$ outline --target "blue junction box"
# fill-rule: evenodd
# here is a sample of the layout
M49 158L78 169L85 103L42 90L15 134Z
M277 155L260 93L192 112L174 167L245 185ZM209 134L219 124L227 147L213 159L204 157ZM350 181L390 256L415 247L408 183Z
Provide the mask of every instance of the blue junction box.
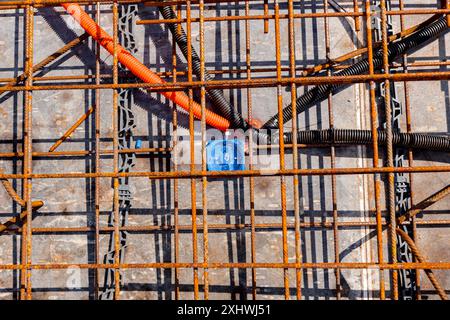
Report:
M140 149L142 146L142 141L141 139L137 139L135 145L135 149Z
M222 171L245 170L245 162L244 143L240 140L234 139L232 140L213 140L208 142L206 146L207 160L207 171Z

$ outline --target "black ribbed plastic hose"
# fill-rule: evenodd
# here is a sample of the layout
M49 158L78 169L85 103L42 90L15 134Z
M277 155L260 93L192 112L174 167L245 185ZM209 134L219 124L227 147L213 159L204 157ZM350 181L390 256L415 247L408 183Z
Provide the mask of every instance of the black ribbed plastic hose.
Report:
M236 112L233 107L224 96L222 91L217 89L207 89L207 94L217 111L224 117L230 121L232 127L246 129L248 126L242 117L240 113ZM169 22L168 26L176 42L186 59L188 59L188 48L187 37L183 28L178 32L175 24ZM200 79L201 77L201 64L200 59L194 48L191 45L192 68L195 75ZM178 17L170 6L159 7L160 13L163 15L164 19L175 19ZM204 73L205 81L210 81L214 79L212 77L208 72L205 67Z
M448 29L446 17L439 19L427 26L406 37L388 45L388 56L390 63L401 55L414 48L419 46L438 35L440 33ZM330 93L334 93L346 85L336 84L334 85L319 85L307 91L296 100L297 114L311 106L326 99ZM369 68L369 64L368 60L361 60L353 65L336 73L337 76L351 76L364 74L368 72ZM375 70L383 68L383 50L379 48L374 55L373 59L373 63ZM279 124L279 115L276 114L262 126L266 129L273 128L278 128ZM293 118L292 111L292 105L289 105L283 109L283 124L289 121Z
M297 143L304 144L332 144L336 145L343 144L372 144L372 132L368 130L340 129L327 129L323 130L319 130L297 131ZM450 138L445 136L436 136L427 134L415 133L405 133L393 132L393 145L397 147L420 149L434 150L450 152ZM378 142L381 146L386 144L386 132L382 130L378 130ZM293 136L291 132L284 134L284 142L287 144L292 144Z
M368 130L336 129L298 131L297 142L303 144L318 144L322 143L341 144L372 144L372 133ZM448 29L446 18L443 17L409 36L388 45L388 57L390 62L408 51L422 44ZM450 151L450 139L446 137L414 133L401 133L393 132L393 144L398 147L446 151ZM209 89L206 93L220 114L230 120L232 127L247 129L248 125L241 116L225 98L221 90ZM333 93L345 85L320 85L304 93L296 102L297 112L301 112L310 106L327 98L330 92ZM188 50L187 37L183 29L177 32L175 24L167 24L176 42L186 59L188 59ZM369 69L369 60L363 60L335 74L341 76L349 76L367 73ZM273 143L271 135L253 128L253 136L258 144ZM193 73L200 79L200 59L192 45L191 48ZM373 65L375 70L383 68L383 50L379 49L373 56ZM170 6L159 7L164 19L177 19L176 15ZM262 129L277 129L279 121L278 113L263 125ZM285 123L292 119L292 104L283 109L283 119ZM378 133L378 141L381 145L386 144L386 132L381 130ZM288 144L292 143L292 133L284 133L284 142ZM205 68L204 74L206 82L213 79Z

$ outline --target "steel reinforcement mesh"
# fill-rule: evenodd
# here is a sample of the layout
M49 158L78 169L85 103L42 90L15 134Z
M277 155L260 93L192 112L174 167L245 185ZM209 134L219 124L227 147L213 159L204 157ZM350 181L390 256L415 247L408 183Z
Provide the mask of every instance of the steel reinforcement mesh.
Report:
M169 0L165 1L92 1L0 1L0 116L0 200L0 298L10 299L446 299L450 288L449 221L449 150L442 147L397 146L396 133L419 133L442 138L447 145L450 123L448 52L449 2L432 0L276 1ZM235 137L245 143L245 166L244 170L208 171L207 142ZM320 86L328 86L323 96L304 106L294 101ZM277 127L269 131L270 142L256 139L272 115L278 115ZM230 115L219 118L218 99L233 109L230 113L242 117L237 128ZM328 136L301 142L297 137L313 130L328 130ZM344 71L363 60L368 70L352 75ZM411 47L393 57L392 47L397 42ZM338 140L337 129L359 130ZM291 104L292 120L280 115ZM364 143L354 137L363 130L368 137ZM161 7L172 9L173 16L163 17ZM83 13L93 19L89 32ZM290 131L293 139L282 139Z

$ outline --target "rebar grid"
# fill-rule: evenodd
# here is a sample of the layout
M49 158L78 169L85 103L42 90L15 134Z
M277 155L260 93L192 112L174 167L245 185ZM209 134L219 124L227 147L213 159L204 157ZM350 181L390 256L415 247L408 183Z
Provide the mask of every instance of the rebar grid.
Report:
M0 10L15 9L25 11L25 74L16 78L0 78L0 92L24 92L24 109L23 152L1 152L0 159L23 159L23 173L17 174L0 172L0 179L22 180L25 217L22 226L12 232L21 233L21 263L0 264L0 270L20 270L20 299L32 299L33 286L31 280L33 270L52 270L74 268L95 270L94 299L99 297L101 270L113 268L115 277L115 298L119 300L121 293L120 271L127 269L174 269L174 298L180 298L179 269L191 269L194 299L208 299L212 284L209 274L212 269L251 269L251 297L258 300L258 269L280 269L283 273L284 299L290 299L293 288L297 299L302 299L302 275L310 269L333 269L336 283L335 298L342 299L341 272L347 269L379 270L378 290L380 299L398 299L397 271L401 269L432 270L450 270L450 261L428 262L423 257L417 262L397 263L396 242L397 223L413 224L415 242L417 229L435 226L449 228L450 219L417 219L416 214L448 194L448 187L423 201L414 195L413 174L450 172L450 165L413 166L415 152L408 150L408 167L394 168L389 91L390 82L403 82L407 132L412 132L409 82L448 81L450 72L440 69L448 65L448 61L410 62L406 53L397 65L388 61L387 15L400 16L402 33L406 30L404 19L409 15L441 15L450 13L449 4L444 2L442 7L423 9L406 9L405 1L399 0L397 9L388 11L383 0L381 10L383 36L381 43L373 43L369 22L373 14L369 1L347 1L352 11L332 12L327 1L323 1L323 11L314 13L296 13L293 0L283 1L288 6L281 14L280 1L235 1L236 5L243 4L245 13L241 15L209 17L204 14L206 4L226 2L221 0L180 0L161 2L122 0L72 1L86 5L95 4L95 20L100 21L102 4L112 4L114 54L112 62L112 74L102 74L100 63L100 45L96 45L96 74L79 76L34 76L36 71L58 57L54 55L33 67L33 51L40 49L34 35L34 15L36 8L57 6L66 2L58 0L0 2ZM277 147L280 161L278 169L258 169L253 163L253 153L258 147L250 134L248 164L247 170L216 172L206 170L206 107L208 90L213 88L234 90L245 89L247 94L248 123L253 123L252 89L276 88L280 137L285 130L282 113L285 104L281 90L289 86L293 113L297 115L295 102L298 87L320 84L368 84L372 138L372 167L336 167L336 145L309 146L298 144L295 136L298 128L297 117L292 120L293 144L288 146L281 138ZM171 71L158 72L167 82L162 84L136 83L119 83L119 76L133 77L133 75L119 75L118 67L117 36L118 4L143 3L147 6L174 5L178 19L139 20L137 25L176 23L178 30L185 27L188 47L187 70L181 70L177 64L177 49L173 37ZM180 170L175 149L177 144L178 113L173 102L171 147L118 149L117 104L119 88L142 89L157 93L167 91L188 91L189 103L189 127L190 165L188 170ZM366 41L365 48L357 48L353 59L367 52L370 70L367 75L347 76L333 75L332 71L345 67L349 59L328 62L314 71L326 70L326 75L312 76L312 69L298 66L295 49L296 39L295 21L310 19L324 19L325 49L327 59L332 53L330 38L334 35L328 23L331 18L352 20L355 32ZM95 221L93 227L33 227L32 182L40 179L95 179ZM53 146L48 152L33 152L32 117L32 99L34 91L55 91L60 90L91 90L95 92L95 103ZM147 177L151 180L173 180L173 223L157 225L119 226L119 213L118 182L121 177ZM207 22L245 21L245 69L211 70L212 74L224 75L245 74L245 78L205 81L205 28ZM63 234L68 233L95 234L95 261L91 263L37 263L32 261L32 237L37 234ZM249 178L249 223L209 223L208 184L212 178L237 179ZM162 232L175 236L173 262L119 263L119 234L120 230L144 234ZM369 211L370 218L364 221L340 221L336 178L343 175L364 175L374 180L373 197L374 205ZM303 176L331 176L332 221L308 222L301 220L302 206L298 188ZM210 230L250 230L250 262L217 263L209 257L209 234ZM340 230L344 228L365 228L375 230L377 253L371 262L341 262ZM255 208L255 180L261 177L279 177L281 194L279 215L280 221L275 223L258 223ZM334 254L334 262L309 262L302 254L301 231L305 229L332 229ZM263 20L264 32L274 31L275 65L265 68L252 67L251 55L251 24L252 20ZM136 153L143 157L152 157L159 153L172 155L172 167L165 171L134 171L120 173L118 169L118 153ZM75 156L81 158L95 156L95 167L85 172L60 173L56 172L33 173L32 160L37 157L56 161ZM95 118L95 150L54 151L92 114ZM281 261L258 262L256 236L260 230L281 230ZM394 173L410 173L412 208L406 215L407 219L395 219ZM112 145L112 149L101 149L100 118L100 94L101 90L112 91ZM100 198L99 181L103 178L112 178L114 227L100 227ZM299 165L299 151L314 147L330 151L331 163L330 168L306 168ZM191 224L179 224L179 179L190 179ZM192 29L194 23L198 23L201 70L201 77L194 82L192 62ZM100 234L114 235L114 264L101 263ZM379 112L386 113L387 126L386 164L379 161L382 150L377 140ZM193 106L195 89L200 91L201 119L201 148L194 143L195 125ZM179 235L183 232L191 233L192 261L187 263L178 257L181 246ZM378 111L374 86L375 82L384 82L386 90L385 102L386 110ZM290 223L287 218L287 185L291 176L294 193L292 197L294 222ZM383 72L377 73L373 65L373 50L379 47L383 50ZM385 213L382 205L381 188L383 174L388 177L388 194ZM327 100L329 127L335 127L333 97L330 92ZM112 154L113 170L103 171L100 166L101 158ZM250 3L263 3L264 15L251 14ZM201 215L199 214L196 184L201 181ZM288 67L282 67L281 52L289 50ZM282 47L280 36L288 31L288 47ZM292 153L292 169L285 165L289 149ZM289 247L288 231L294 234L294 249ZM195 153L201 153L201 167L195 165ZM282 30L280 24L283 19L289 24L287 30ZM84 34L70 45L75 46L84 40ZM389 230L388 236L382 232L385 228ZM60 52L71 49L66 45ZM431 72L420 68L434 68ZM113 80L108 83L101 83L106 79ZM202 236L199 250L199 232ZM396 67L397 73L388 72ZM421 274L417 271L417 284ZM198 12L198 18L191 15Z

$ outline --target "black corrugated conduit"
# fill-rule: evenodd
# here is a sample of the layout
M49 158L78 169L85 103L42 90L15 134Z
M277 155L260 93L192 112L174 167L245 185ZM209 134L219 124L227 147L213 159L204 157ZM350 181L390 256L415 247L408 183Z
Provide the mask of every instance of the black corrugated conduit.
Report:
M233 107L224 96L222 91L217 89L207 89L207 94L216 109L220 114L231 122L231 128L238 128L247 129L248 125L242 117L240 113L236 112ZM180 28L180 32L177 32L176 24L169 22L168 26L178 46L187 60L188 58L188 48L187 37L183 28ZM200 59L194 48L191 45L192 66L194 74L200 79L201 74L200 70L201 66ZM159 7L160 12L165 19L176 19L177 15L170 6ZM205 78L205 81L210 81L214 79L205 68L204 74Z
M446 17L442 17L423 28L406 37L388 45L388 57L390 62L406 52L423 44L436 36L442 32L448 30ZM307 91L296 100L297 113L302 112L309 107L326 99L330 93L334 93L346 85L334 84L336 85L319 85ZM336 73L335 76L348 76L361 75L367 73L369 69L369 63L367 59L362 60L347 68ZM380 49L375 52L373 59L373 63L375 70L383 68L383 50ZM263 125L263 129L278 128L279 120L279 115L277 114ZM283 109L283 123L286 123L292 119L292 105L289 105Z
M371 144L373 136L371 130L337 129L327 129L323 130L317 130L297 131L297 143L302 144L331 144L335 145L356 144L364 145ZM428 134L414 133L407 133L393 132L393 144L397 147L420 149L434 150L450 152L450 138L445 136L436 136ZM378 130L378 142L381 146L386 144L386 132L382 130ZM284 134L284 142L287 144L292 144L293 140L292 132Z

